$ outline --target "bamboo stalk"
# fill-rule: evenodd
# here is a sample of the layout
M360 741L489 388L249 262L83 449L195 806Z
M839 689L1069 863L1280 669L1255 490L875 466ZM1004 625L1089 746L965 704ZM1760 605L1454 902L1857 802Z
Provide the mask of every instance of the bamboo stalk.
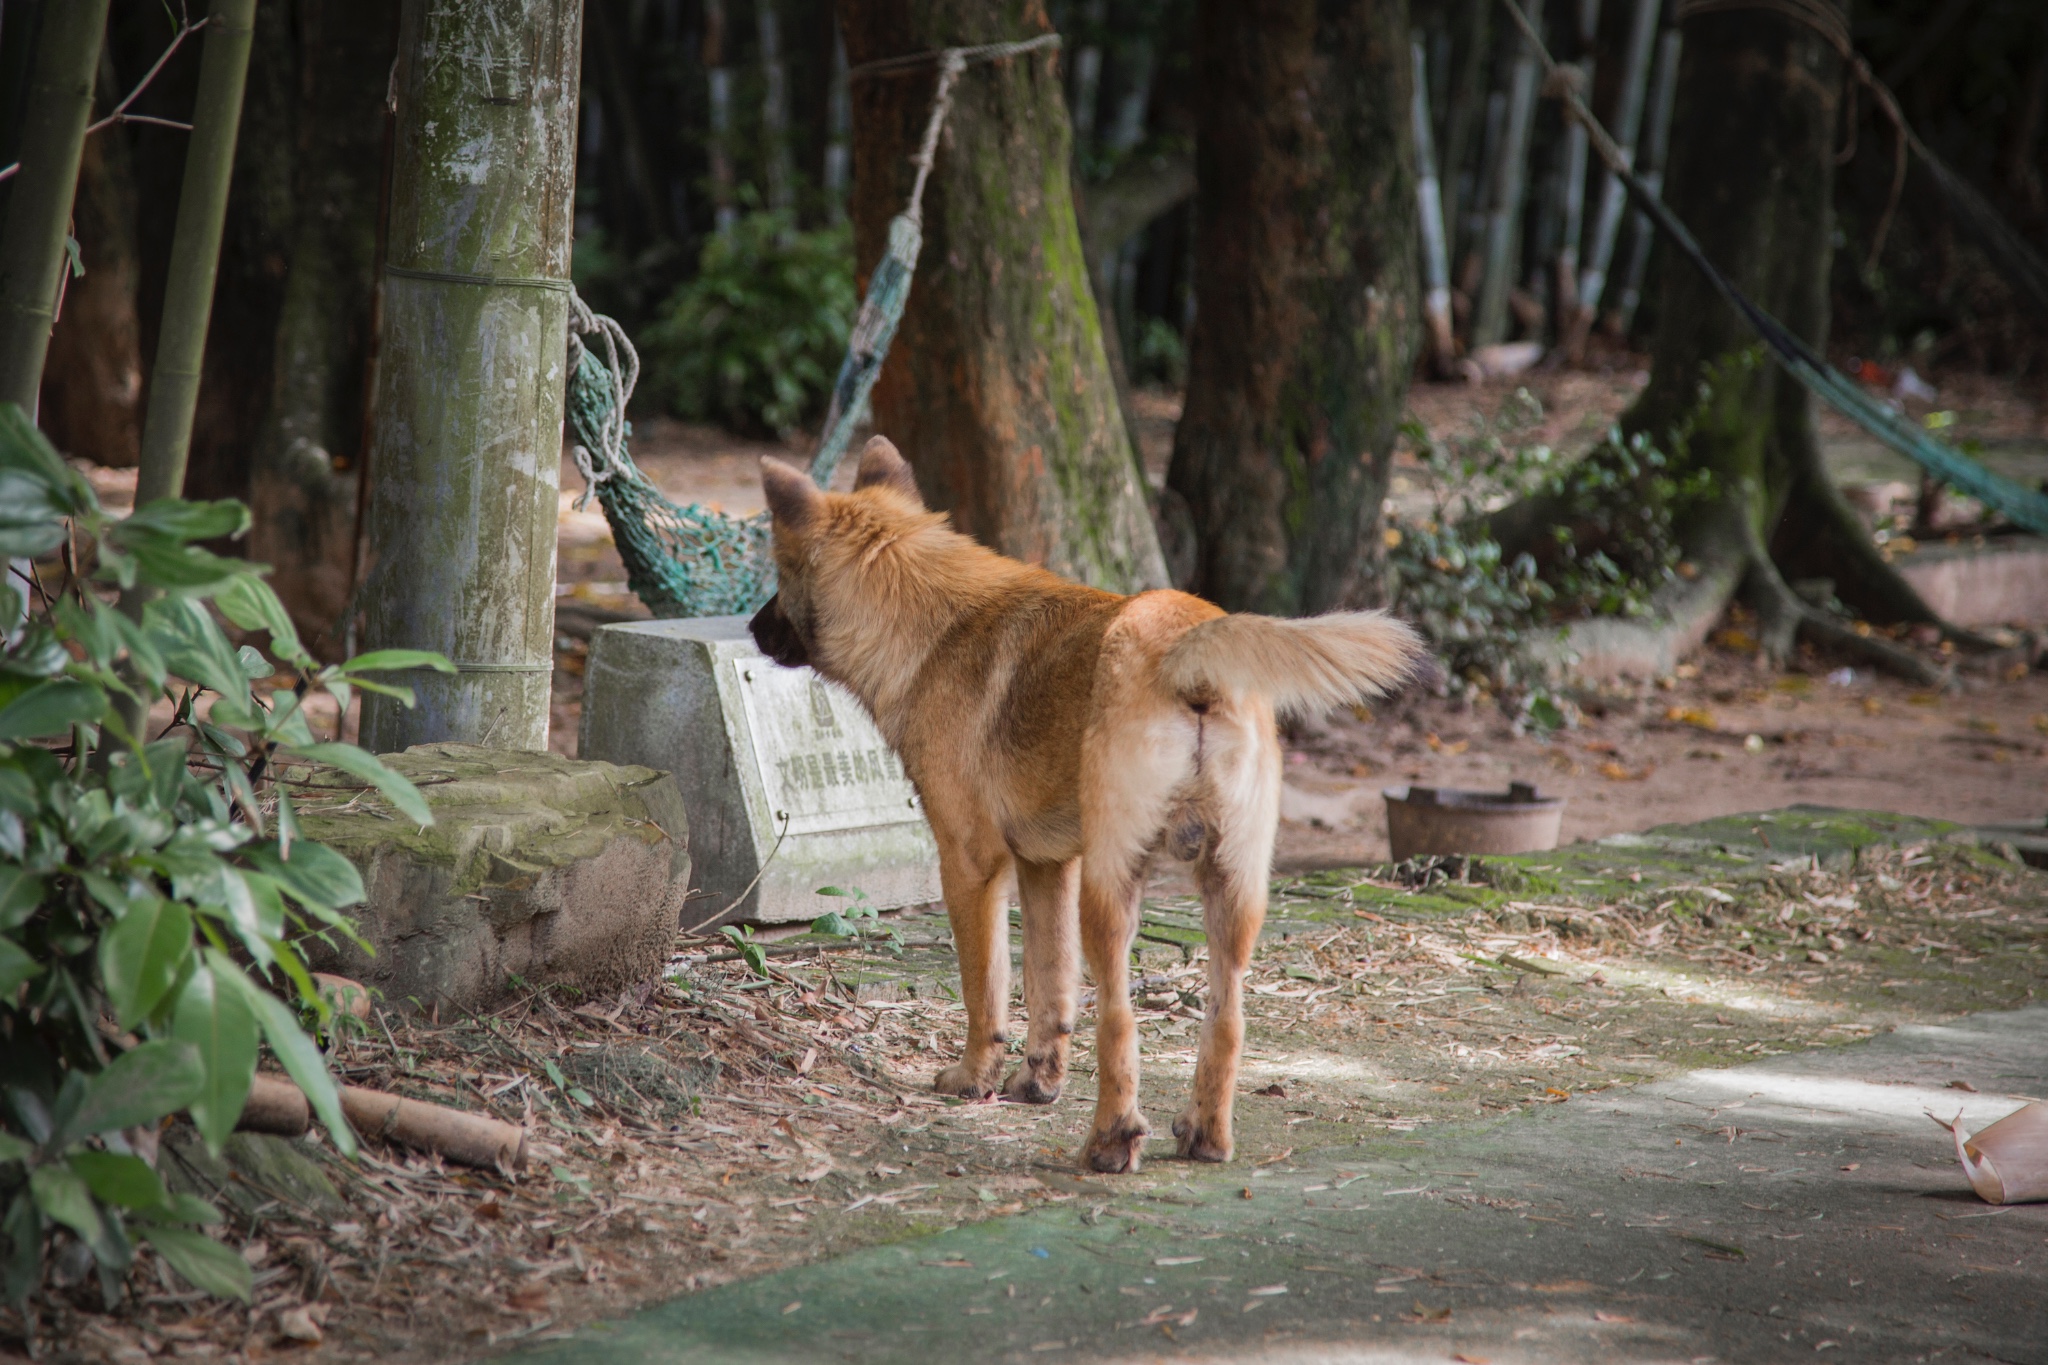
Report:
M1414 75L1412 118L1416 151L1418 210L1421 218L1425 291L1424 304L1426 325L1433 367L1439 375L1445 374L1455 357L1450 304L1448 251L1427 86L1426 54L1419 35L1410 43Z
M781 25L774 0L755 0L764 84L762 127L766 167L767 203L773 209L791 209L795 203L794 176L788 133L790 114L786 67L782 53Z
M6 222L0 233L0 401L12 401L34 414L66 256L69 218L76 189L109 0L68 0L46 7L35 53L19 147L19 170L8 196Z
M717 233L728 232L736 220L735 183L729 148L732 101L732 73L725 53L727 20L724 0L703 0L704 28L702 56L707 76L709 111L708 149Z
M1498 343L1506 338L1509 294L1514 282L1521 213L1527 185L1527 169L1540 73L1536 55L1528 41L1519 39L1511 72L1504 134L1487 218L1483 273L1471 336L1472 347ZM1532 25L1542 25L1542 0L1531 0L1527 8Z
M1589 166L1589 145L1585 128L1575 120L1566 120L1563 170L1561 244L1557 261L1555 306L1559 320L1574 316L1577 304L1577 282L1583 226L1586 182ZM1595 73L1595 49L1601 4L1599 0L1579 0L1578 29L1580 56L1575 68L1581 92L1591 92Z
M162 318L140 451L136 505L182 494L226 212L254 24L256 0L214 0L203 46L199 82L170 257Z
M1577 310L1565 337L1567 356L1575 361L1583 355L1586 338L1601 302L1626 202L1626 189L1620 176L1611 169L1604 178L1599 212L1594 223L1579 280ZM1625 161L1633 168L1639 136L1654 43L1662 0L1636 0L1613 131Z
M1458 261L1470 242L1465 222L1472 202L1480 198L1486 181L1485 160L1491 140L1487 122L1488 92L1486 86L1492 35L1493 4L1488 0L1472 0L1463 29L1465 47L1449 101L1440 167L1440 175L1451 260ZM1479 165L1467 170L1476 154Z
M1678 71L1682 48L1682 32L1674 27L1662 35L1650 102L1650 126L1646 140L1643 182L1653 193L1659 194L1667 165ZM1639 304L1656 231L1648 215L1639 209L1632 216L1632 236L1623 287L1618 304L1608 317L1615 335L1626 338Z
M850 86L844 41L835 22L834 32L833 72L828 93L828 143L825 151L822 180L829 212L834 222L843 222L846 217L846 197L850 181L850 145L851 123Z

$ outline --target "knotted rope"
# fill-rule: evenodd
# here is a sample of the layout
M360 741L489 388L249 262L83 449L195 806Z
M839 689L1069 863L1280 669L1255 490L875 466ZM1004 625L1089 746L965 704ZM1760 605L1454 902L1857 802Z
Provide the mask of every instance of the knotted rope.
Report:
M751 613L772 594L775 583L767 513L742 520L701 505L680 506L666 499L631 459L626 406L640 373L638 354L617 321L592 311L572 290L566 404L574 460L587 485L575 505L580 510L595 493L611 527L632 589L658 618ZM848 73L854 79L904 73L937 63L938 77L930 114L913 163L917 173L905 207L889 224L886 247L854 321L809 473L820 487L829 486L857 426L901 320L922 245L922 200L960 75L971 65L1058 47L1061 37L1053 33L1022 41L949 48L868 62Z

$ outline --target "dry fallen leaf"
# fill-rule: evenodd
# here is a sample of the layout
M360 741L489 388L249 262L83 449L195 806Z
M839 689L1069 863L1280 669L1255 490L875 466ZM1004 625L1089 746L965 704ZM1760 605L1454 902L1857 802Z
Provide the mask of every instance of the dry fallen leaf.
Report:
M310 1344L321 1343L324 1335L320 1326L314 1319L306 1304L281 1311L279 1318L279 1334L288 1340Z
M533 1281L516 1287L507 1297L507 1306L521 1312L543 1312L549 1305L550 1295L547 1285L541 1281Z
M1596 1310L1593 1314L1595 1321L1606 1323L1628 1323L1633 1321L1632 1317L1623 1314L1613 1313L1603 1310Z
M1275 1082L1253 1092L1257 1095L1282 1099L1287 1098L1287 1093L1282 1084Z

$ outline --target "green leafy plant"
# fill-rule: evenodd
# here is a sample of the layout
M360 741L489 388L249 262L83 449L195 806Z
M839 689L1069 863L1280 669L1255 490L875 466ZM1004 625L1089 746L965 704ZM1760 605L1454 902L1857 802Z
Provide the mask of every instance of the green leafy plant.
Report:
M786 210L749 213L704 246L698 274L673 293L644 338L644 361L653 387L679 417L719 421L737 429L785 432L821 413L841 364L857 304L850 228L844 224L809 232L799 231Z
M19 1304L37 1288L52 1237L72 1237L89 1249L110 1302L141 1240L199 1290L248 1299L251 1270L238 1254L198 1230L221 1219L206 1201L167 1192L148 1158L162 1120L182 1110L216 1152L237 1123L263 1045L303 1089L338 1150L355 1150L333 1080L298 1011L324 1022L329 1014L293 942L301 934L355 936L344 910L364 899L359 874L341 855L300 835L291 792L321 767L349 773L422 825L433 819L416 788L365 751L315 734L303 700L323 688L345 707L352 688L412 696L365 674L448 663L437 655L391 650L323 668L305 652L260 566L216 556L194 542L244 532L249 513L237 502L156 501L117 521L12 403L0 406L0 558L34 561L74 538L97 546L95 583L71 576L50 593L37 573L0 582L0 623L11 623L0 657L0 1238L6 1296ZM214 611L239 628L267 634L271 655L298 676L288 689L251 686L274 668L255 648L232 646ZM170 722L151 735L148 704L167 696Z
M1713 495L1711 474L1687 468L1686 449L1695 421L1710 408L1713 390L1735 376L1711 371L1697 406L1660 447L1645 432L1626 436L1617 428L1577 461L1561 461L1547 445L1524 439L1543 417L1540 403L1525 390L1516 390L1497 415L1467 433L1440 441L1415 422L1402 428L1419 453L1434 507L1426 518L1392 521L1388 533L1388 570L1396 603L1447 658L1456 688L1522 692L1531 687L1527 651L1536 634L1565 621L1592 616L1637 616L1648 610L1654 593L1684 572L1677 529L1686 513ZM1523 498L1540 499L1551 519L1550 537L1533 552L1508 557L1487 529L1486 515ZM1551 702L1532 708L1524 719L1544 732L1568 722L1565 712ZM1757 362L1738 356L1737 369Z
M758 977L767 978L769 974L764 946L755 939L751 926L741 925L727 925L720 928L720 933L732 943L739 956Z
M817 887L815 894L849 902L845 907L832 909L813 921L810 932L831 937L877 938L885 940L892 950L900 951L902 944L901 935L893 928L882 924L878 909L861 888L843 889L836 886Z

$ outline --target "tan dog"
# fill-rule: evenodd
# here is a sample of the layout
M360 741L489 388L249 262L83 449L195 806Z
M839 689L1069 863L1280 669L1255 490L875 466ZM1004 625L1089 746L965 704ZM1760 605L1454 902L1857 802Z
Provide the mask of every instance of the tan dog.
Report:
M884 437L867 443L852 494L821 492L804 473L771 458L761 462L781 589L751 623L756 642L778 663L810 665L863 700L915 783L934 832L969 1020L965 1056L935 1078L941 1093L989 1097L1001 1079L1009 1011L1006 893L1013 872L1022 910L1028 1035L1023 1062L1002 1086L1008 1098L1046 1104L1059 1095L1078 1006L1077 936L1098 986L1098 1101L1083 1160L1096 1171L1136 1171L1147 1126L1137 1105L1137 1033L1128 995L1129 959L1149 857L1163 845L1197 864L1209 947L1209 998L1191 1104L1173 1126L1181 1155L1211 1162L1231 1157L1233 1090L1242 1042L1242 980L1265 913L1282 770L1274 712L1328 708L1398 684L1421 656L1418 638L1404 623L1372 611L1294 621L1230 614L1186 593L1156 590L1127 598L1076 584L984 548L924 508L908 465Z

